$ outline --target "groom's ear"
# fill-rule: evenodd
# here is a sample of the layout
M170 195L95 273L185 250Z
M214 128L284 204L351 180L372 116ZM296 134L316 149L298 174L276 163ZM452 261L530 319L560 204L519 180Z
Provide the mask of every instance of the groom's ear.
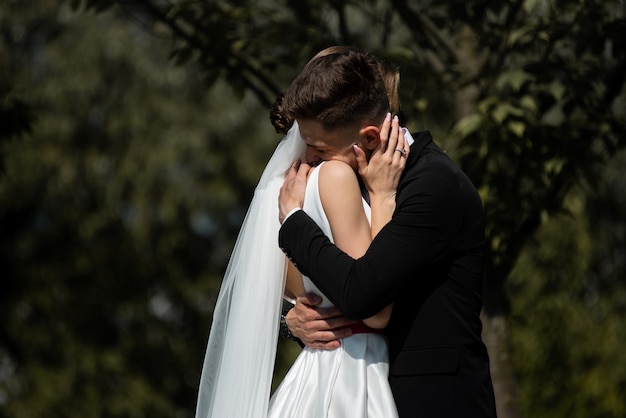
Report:
M377 148L380 142L380 131L379 127L372 125L368 125L360 129L359 134L362 139L364 147L369 150L373 150Z

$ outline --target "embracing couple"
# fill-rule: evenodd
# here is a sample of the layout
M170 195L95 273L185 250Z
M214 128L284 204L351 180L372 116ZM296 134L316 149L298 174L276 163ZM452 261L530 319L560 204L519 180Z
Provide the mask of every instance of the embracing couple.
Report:
M286 134L265 169L245 219L225 275L215 310L201 378L196 417L357 417L496 417L487 351L481 339L481 323L484 228L482 205L473 184L435 144L427 131L412 134L401 127L397 117L398 73L368 53L350 47L332 47L317 54L303 69L273 109L273 124ZM305 347L270 400L269 396L280 319L281 333L299 339ZM281 316L282 298L290 300L294 307Z

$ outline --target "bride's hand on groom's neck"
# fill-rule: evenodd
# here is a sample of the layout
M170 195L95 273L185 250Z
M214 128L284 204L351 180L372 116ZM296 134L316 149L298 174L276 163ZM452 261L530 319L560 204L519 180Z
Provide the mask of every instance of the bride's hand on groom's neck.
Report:
M283 185L280 190L279 197L279 221L282 223L287 215L296 208L302 208L303 204L306 187L307 177L312 166L299 161L294 162L287 172L285 178Z

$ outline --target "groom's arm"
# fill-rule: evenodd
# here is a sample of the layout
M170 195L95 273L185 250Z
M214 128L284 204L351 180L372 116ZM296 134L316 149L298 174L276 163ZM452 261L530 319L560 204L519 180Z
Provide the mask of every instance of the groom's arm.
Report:
M346 286L346 282L354 282L353 268L359 264L333 244L314 221L303 211L297 211L285 220L279 232L279 245L289 258L304 275L308 276L333 303L348 317L355 320L364 319L373 315L389 304L391 298L386 298L378 291L365 289L370 287L368 283L375 280L370 274L360 275L359 279L362 297L346 297L348 293L356 295L356 291L342 291Z
M433 166L429 164L412 172L409 180L402 185L397 198L397 208L391 220L375 238L365 255L357 260L350 257L332 244L312 219L304 211L297 211L284 221L279 232L279 244L281 248L304 275L308 276L329 299L350 319L364 319L376 313L392 302L395 296L409 280L429 280L431 276L419 274L450 255L460 231L468 228L467 223L482 219L482 210L474 189L463 186L449 165L440 161ZM468 239L468 246L482 245L480 238L481 231L478 223L471 235L478 238Z
M472 203L467 201L467 191L460 190L458 171L442 153L431 154L428 158L420 158L398 189L396 210L391 220L378 234L363 257L355 260L333 245L313 220L303 210L296 210L285 220L285 216L295 208L302 207L308 169L305 164L294 164L288 172L279 197L279 211L282 224L279 234L279 245L300 272L309 277L345 316L355 320L368 318L389 305L408 280L428 280L415 272L422 272L447 255L464 220L464 216L475 217L470 213L464 215L464 207Z

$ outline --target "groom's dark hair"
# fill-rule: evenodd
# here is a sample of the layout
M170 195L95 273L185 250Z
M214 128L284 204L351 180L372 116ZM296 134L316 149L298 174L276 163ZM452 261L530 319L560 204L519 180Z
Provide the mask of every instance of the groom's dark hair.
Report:
M379 61L371 55L354 47L335 46L323 50L309 61L284 94L282 101L282 113L291 120L300 119L317 120L327 130L362 122L377 124L381 123L386 113L391 110Z

